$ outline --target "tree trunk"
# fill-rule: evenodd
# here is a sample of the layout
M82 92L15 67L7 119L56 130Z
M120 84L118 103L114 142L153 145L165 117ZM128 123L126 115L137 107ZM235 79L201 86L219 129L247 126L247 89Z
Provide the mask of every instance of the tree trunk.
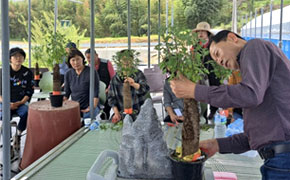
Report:
M61 90L61 78L59 70L59 65L57 64L55 64L53 70L53 92L60 92Z
M124 112L127 114L132 114L132 100L130 87L129 82L125 82L124 84L123 82L123 98L124 108Z
M38 63L35 63L35 76L39 76L40 74L39 70L39 66ZM37 80L39 80L38 78Z
M182 136L182 156L185 156L193 154L198 151L199 147L200 123L200 118L197 101L193 99L184 99L184 115L185 119L183 123Z

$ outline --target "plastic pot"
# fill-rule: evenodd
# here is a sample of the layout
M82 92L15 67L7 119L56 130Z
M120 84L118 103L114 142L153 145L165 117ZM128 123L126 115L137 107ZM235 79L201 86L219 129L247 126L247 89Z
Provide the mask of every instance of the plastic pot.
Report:
M52 108L53 107L62 107L63 103L64 92L63 94L62 92L60 95L53 95L52 93L48 94L50 95L50 100Z
M204 162L208 159L206 158L193 162L188 162L180 161L174 158L173 159L174 153L169 154L169 156L172 163L172 172L174 179L187 180L201 180L203 179L204 169Z

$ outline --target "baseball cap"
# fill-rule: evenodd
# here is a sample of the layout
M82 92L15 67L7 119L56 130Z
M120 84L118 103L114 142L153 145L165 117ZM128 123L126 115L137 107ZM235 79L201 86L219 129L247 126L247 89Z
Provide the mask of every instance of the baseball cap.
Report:
M68 42L70 43L67 43L66 48L77 48L76 44L72 42Z
M22 49L18 47L14 47L16 48L11 48L9 52L9 55L10 59L12 55L13 56L17 54L18 53L20 53L24 58L25 60L26 54L23 49Z

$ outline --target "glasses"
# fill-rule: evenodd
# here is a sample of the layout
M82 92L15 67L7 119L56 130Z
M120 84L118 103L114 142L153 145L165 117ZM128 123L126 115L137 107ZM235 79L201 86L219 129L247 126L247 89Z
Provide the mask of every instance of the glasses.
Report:
M21 54L18 53L12 56L14 58L23 58L24 60L24 56Z

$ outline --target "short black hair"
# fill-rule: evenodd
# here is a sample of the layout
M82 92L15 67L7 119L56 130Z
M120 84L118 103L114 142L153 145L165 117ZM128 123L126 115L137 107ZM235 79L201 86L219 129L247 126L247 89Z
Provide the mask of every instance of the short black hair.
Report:
M25 59L26 58L26 54L23 49L18 47L13 47L15 48L11 48L9 51L9 58L12 59L10 58L18 53L20 53L24 58Z
M217 34L212 37L211 38L211 43L213 42L217 43L221 41L225 41L227 39L227 35L230 33L234 33L237 37L244 40L242 37L235 33L231 31L227 30L223 30L217 33Z
M134 58L134 52L136 51L129 49L124 49L120 51L120 55L124 55L122 54L127 55L130 56L128 57Z
M90 54L91 51L89 47L85 52L85 54ZM97 54L95 50L94 49L95 54Z
M73 68L72 67L70 63L70 59L76 56L80 56L83 60L83 65L85 65L86 64L84 54L83 56L82 52L77 49L71 49L68 55L67 64L69 68Z

